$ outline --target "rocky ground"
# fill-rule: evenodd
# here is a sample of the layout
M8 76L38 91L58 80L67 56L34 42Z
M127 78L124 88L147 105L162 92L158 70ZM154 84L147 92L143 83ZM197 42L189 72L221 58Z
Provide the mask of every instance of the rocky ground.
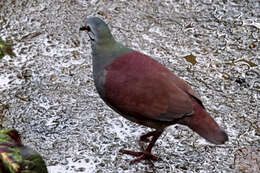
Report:
M11 42L17 57L13 58L6 56L0 62L0 118L2 127L16 128L22 135L24 143L36 149L45 158L50 173L101 172L207 172L258 172L260 163L260 100L260 2L255 0L225 0L214 2L210 0L192 1L163 1L137 0L130 1L122 0L117 1L99 0L50 0L40 1L14 0L12 1L0 1L0 37ZM92 79L91 50L87 35L79 32L80 27L88 16L99 16L107 22L116 38L130 47L152 56L190 84L195 89L199 92L207 109L223 128L228 132L229 140L225 145L219 146L211 145L187 128L179 125L170 127L157 142L153 150L160 158L156 163L143 162L133 165L128 165L133 156L121 155L118 151L123 148L140 150L137 141L140 135L151 130L145 127L139 126L123 118L106 106L96 93Z

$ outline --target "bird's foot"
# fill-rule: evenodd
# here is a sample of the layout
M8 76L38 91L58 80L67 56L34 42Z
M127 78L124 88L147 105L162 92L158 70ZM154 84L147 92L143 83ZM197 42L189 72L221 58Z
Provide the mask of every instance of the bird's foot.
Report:
M140 137L140 142L146 142L146 143L150 142L150 141L149 137L148 137L144 135Z
M142 160L158 160L158 157L157 156L152 154L151 152L145 151L145 150L141 152L137 152L128 150L120 150L121 153L131 155L138 156L138 157L130 162L130 164L136 163Z

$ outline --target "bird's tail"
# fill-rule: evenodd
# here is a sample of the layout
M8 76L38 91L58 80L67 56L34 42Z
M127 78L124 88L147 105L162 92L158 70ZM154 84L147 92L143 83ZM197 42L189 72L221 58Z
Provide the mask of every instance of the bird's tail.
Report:
M186 125L190 128L208 141L215 144L224 144L227 140L228 142L228 137L225 131L221 128L219 126L216 122L202 106L196 100L192 98L194 109L194 113L192 116L184 118L181 124Z

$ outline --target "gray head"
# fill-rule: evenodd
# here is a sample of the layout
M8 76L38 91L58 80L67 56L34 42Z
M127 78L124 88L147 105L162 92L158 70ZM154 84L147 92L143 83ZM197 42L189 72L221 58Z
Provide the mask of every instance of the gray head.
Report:
M80 31L87 31L91 41L92 46L93 44L97 44L101 45L104 44L108 44L115 41L114 40L114 39L109 29L109 28L105 22L101 19L97 17L89 17L91 18L87 18L87 19L84 26L80 28Z

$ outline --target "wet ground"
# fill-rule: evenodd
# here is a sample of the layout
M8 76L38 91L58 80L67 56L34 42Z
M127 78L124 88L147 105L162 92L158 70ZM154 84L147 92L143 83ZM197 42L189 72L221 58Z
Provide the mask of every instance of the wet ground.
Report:
M17 58L4 57L0 63L0 115L2 126L15 128L21 132L24 143L31 146L41 153L48 165L50 173L99 172L210 172L258 172L260 163L260 67L260 1L254 0L224 0L214 3L210 0L192 1L155 1L145 0L121 1L47 0L43 1L37 0L0 1L0 38L12 41ZM189 83L195 89L199 91L207 109L218 122L228 132L230 140L225 145L219 146L211 145L187 128L179 125L169 127L157 142L153 150L161 159L153 164L149 162L142 162L135 165L129 165L129 161L134 157L119 154L119 150L123 148L139 150L137 142L140 135L151 130L147 128L139 126L124 119L105 105L96 93L92 77L91 54L90 44L86 35L79 32L79 28L88 16L98 16L104 19L109 25L115 37L122 42L131 47L152 56Z

